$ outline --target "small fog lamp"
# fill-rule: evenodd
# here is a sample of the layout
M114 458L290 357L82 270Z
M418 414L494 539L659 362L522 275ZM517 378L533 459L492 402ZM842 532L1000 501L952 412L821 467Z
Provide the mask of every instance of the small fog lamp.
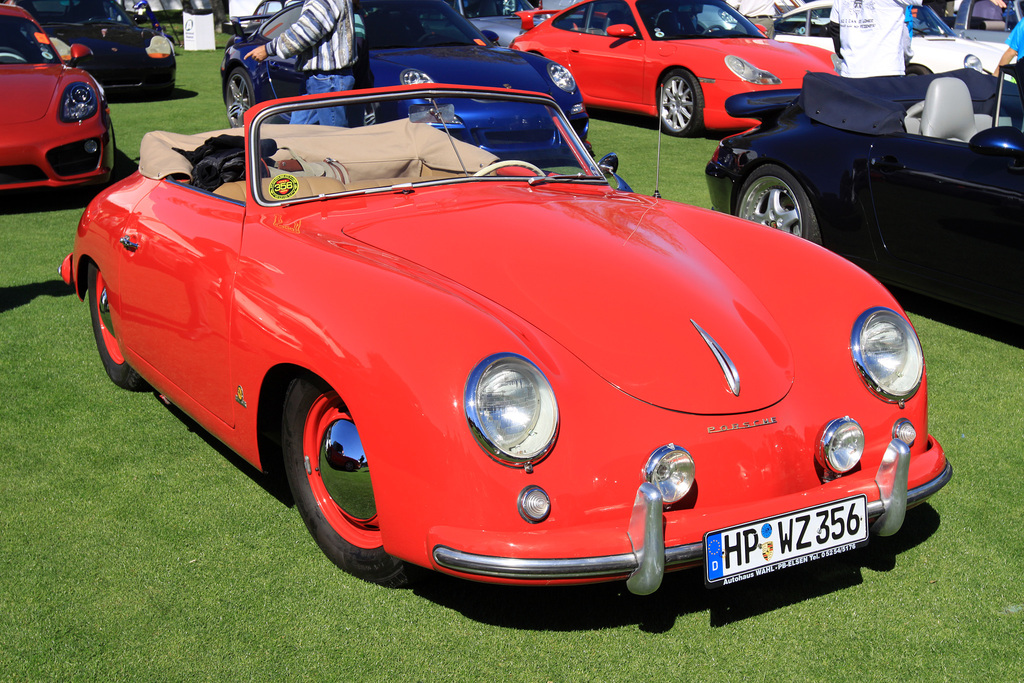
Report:
M859 462L864 450L865 440L863 430L856 421L848 417L833 420L826 425L819 443L817 458L821 465L836 474L843 474L854 468Z
M527 522L536 523L543 521L548 517L551 508L549 496L544 490L536 486L528 486L521 491L518 500L518 507L519 513Z
M94 139L90 139L84 142L84 149L86 153L90 154L94 154L98 151L99 147L98 142Z
M687 451L672 444L668 444L659 448L652 453L645 466L643 474L646 481L655 485L661 494L664 503L668 504L676 502L685 496L692 486L695 480L695 465L693 459Z
M893 437L902 441L909 446L913 446L916 440L917 434L916 429L910 421L903 417L894 424L893 431Z

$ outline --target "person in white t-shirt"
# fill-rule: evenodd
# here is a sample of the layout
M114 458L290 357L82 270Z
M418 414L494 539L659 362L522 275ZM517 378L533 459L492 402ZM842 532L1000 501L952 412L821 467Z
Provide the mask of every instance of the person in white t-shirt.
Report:
M839 41L837 52L841 58L840 75L857 78L896 75L904 75L906 65L905 56L909 53L910 39L906 22L906 7L913 5L921 5L923 0L834 0L829 21L839 26Z

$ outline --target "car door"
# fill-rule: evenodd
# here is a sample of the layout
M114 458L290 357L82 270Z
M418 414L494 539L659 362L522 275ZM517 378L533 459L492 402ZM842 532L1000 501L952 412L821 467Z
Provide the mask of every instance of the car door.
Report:
M245 206L171 181L163 181L137 205L122 238L120 282L122 320L119 332L124 344L156 371L228 425L233 425L233 389L229 384L228 324L237 257L241 239Z
M1010 169L1011 162L1004 158L980 155L970 150L967 144L912 135L880 137L872 147L869 164L870 190L884 252L895 261L897 266L957 289L977 290L988 288L1015 293L1024 292L1024 279L1020 266L1024 259L1024 173Z
M548 56L568 66L586 99L593 101L637 103L641 101L645 58L645 44L630 6L622 0L595 0L576 7L574 11L561 17L552 26L565 36L562 51L565 61L553 54ZM608 25L629 24L634 28L635 36L627 38L608 36L606 30Z
M305 77L297 70L295 57L284 58L277 56L268 56L264 63L267 70L267 76L276 99L301 95L304 91ZM296 4L291 6L285 11L274 17L261 27L260 32L268 41L272 40L282 33L296 21L301 13L302 5Z

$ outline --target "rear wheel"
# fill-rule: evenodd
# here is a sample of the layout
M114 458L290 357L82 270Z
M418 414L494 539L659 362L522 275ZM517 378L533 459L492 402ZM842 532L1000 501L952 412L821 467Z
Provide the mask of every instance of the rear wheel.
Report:
M282 428L285 471L295 503L309 531L327 557L343 570L367 581L391 587L401 587L409 582L404 562L384 552L369 469L356 426L339 395L319 380L301 378L293 381L288 390L285 402Z
M225 92L225 103L229 122L232 127L242 127L245 112L255 104L254 88L250 77L245 67L235 67L229 74Z
M933 73L931 70L924 66L916 64L911 64L906 67L906 75L910 76L913 75L929 75Z
M798 181L786 170L774 164L767 164L754 171L742 186L735 215L768 227L790 233L818 244L822 243L816 216L806 193Z
M704 100L700 85L694 74L684 69L674 69L666 74L659 87L658 99L662 130L670 135L680 137L687 137L699 134L704 128L703 116Z
M102 274L95 265L90 264L88 274L88 295L93 331L100 359L108 376L115 385L128 390L137 391L145 389L148 385L127 362L124 358L114 331L109 306L109 294L107 284Z

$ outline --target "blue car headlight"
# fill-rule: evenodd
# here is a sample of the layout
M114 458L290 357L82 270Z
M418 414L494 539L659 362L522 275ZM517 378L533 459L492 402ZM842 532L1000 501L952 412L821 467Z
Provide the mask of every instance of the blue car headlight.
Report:
M92 86L84 82L74 82L65 88L61 101L60 114L60 120L66 123L82 121L94 115L98 109L98 97Z
M574 78L569 70L563 66L554 62L549 62L547 68L549 76L556 86L567 93L573 93L576 89L576 84Z
M410 68L402 71L399 77L400 83L404 85L412 85L430 83L434 82L430 76L421 70Z

